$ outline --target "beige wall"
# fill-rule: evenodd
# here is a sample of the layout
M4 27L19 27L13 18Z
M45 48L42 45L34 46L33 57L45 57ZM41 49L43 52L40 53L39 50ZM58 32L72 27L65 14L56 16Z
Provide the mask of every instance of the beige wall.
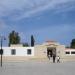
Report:
M48 59L47 56L47 48L49 47L53 48L52 47L56 48L56 54L58 57L59 55L62 60L65 56L65 51L64 53L65 47L64 45L36 45L34 49L34 54L35 58L44 58Z
M46 52L47 54L46 50L46 46L42 45L36 45L34 48L34 56L37 58L47 58L47 55Z
M60 45L58 46L57 47L57 55L61 56L59 57L64 57L65 51L64 53L65 47L64 45Z
M68 61L75 61L75 55L66 55L65 52L65 45L36 45L34 49L34 53L35 51L34 55L35 53L34 57L40 59L40 58L43 59L48 59L47 56L47 47L52 47L50 48L55 47L56 49L56 55L59 56L60 56L60 60L61 62Z

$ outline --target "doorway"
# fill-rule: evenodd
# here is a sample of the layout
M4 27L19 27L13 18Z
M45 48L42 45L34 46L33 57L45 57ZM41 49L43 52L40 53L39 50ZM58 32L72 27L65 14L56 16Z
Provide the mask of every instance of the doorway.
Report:
M48 47L47 50L47 57L50 57L48 56L53 57L53 55L56 55L56 48L52 47Z

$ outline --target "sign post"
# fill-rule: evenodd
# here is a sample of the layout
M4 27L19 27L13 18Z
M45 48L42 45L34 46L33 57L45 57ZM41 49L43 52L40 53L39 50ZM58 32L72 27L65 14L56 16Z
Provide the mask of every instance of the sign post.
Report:
M2 66L2 61L3 49L0 49L1 59L1 68Z
M2 44L4 39L5 41L5 38L1 36L0 35L1 41L1 47L0 51L1 57L1 68L2 66L2 58L3 53Z
M2 66L2 57L3 53L2 44L2 36L1 38L1 47L0 51L1 57L1 68Z

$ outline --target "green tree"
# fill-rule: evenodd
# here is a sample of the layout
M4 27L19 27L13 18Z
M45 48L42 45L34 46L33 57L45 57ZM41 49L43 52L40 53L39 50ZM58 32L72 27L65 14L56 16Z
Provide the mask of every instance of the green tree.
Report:
M27 43L23 43L23 47L28 47L30 45Z
M34 39L33 35L31 35L31 45L33 48L35 40Z
M18 33L14 31L12 31L9 35L9 46L12 44L19 44L20 42L20 37Z
M75 39L72 39L71 45L72 46L70 47L75 49Z

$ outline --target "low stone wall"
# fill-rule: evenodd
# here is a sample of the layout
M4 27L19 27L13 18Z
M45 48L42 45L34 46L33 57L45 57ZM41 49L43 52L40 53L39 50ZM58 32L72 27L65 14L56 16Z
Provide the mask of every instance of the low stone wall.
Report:
M51 63L53 59L51 57L50 61L47 57L29 57L19 56L15 57L17 56L9 56L11 57L7 56L3 56L3 58L2 56L3 62L19 62L32 61L45 61L50 62L51 60ZM75 56L70 57L72 56L69 57L68 56L60 58L60 62L75 61ZM1 57L0 60L1 62ZM57 62L57 59L56 60Z
M75 56L65 56L64 58L60 58L63 59L61 60L65 62L66 61L75 61Z
M7 56L3 56L2 58L4 62L15 62L19 61L20 62L27 61L35 57L30 57L18 56L9 56L11 57ZM1 61L1 57L0 59Z

